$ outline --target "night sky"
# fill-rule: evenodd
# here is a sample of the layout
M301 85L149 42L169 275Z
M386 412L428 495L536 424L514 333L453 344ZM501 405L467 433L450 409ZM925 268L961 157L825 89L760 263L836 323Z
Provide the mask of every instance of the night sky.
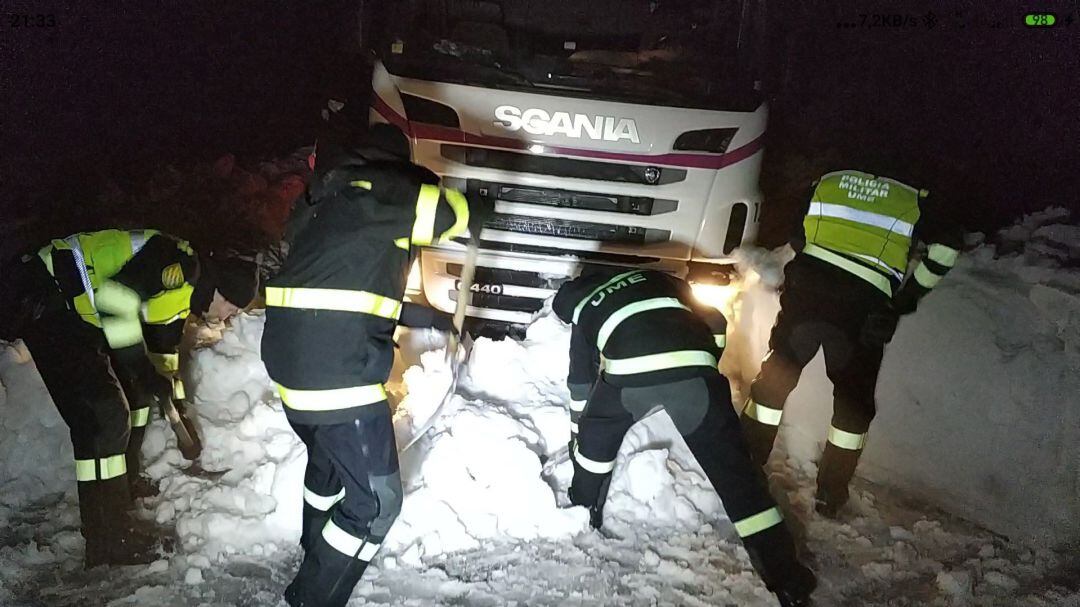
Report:
M1080 209L1080 23L1045 31L1022 27L1024 8L981 8L982 2L811 2L787 0L770 2L765 81L773 108L763 185L772 204L762 238L768 245L781 241L819 160L837 156L858 169L857 149L886 150L903 170L959 206L971 227L985 229L1005 223L1018 214L1056 204ZM84 204L104 178L131 179L159 164L209 158L226 151L253 158L283 154L310 142L320 98L343 79L362 78L362 69L345 49L357 2L225 2L50 3L5 1L1 13L52 17L55 27L15 26L7 14L0 26L2 128L0 206L5 221L36 215L45 223L73 204ZM903 26L859 27L861 14L897 13L909 20ZM1064 15L1073 2L1049 2L1039 5Z

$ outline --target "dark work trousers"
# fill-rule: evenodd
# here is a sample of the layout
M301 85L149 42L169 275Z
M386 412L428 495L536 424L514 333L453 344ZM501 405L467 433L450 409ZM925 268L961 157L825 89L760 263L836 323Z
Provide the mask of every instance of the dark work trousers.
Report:
M397 451L389 403L383 401L359 408L356 420L342 423L313 425L289 422L308 449L308 461L305 473L304 535L301 540L306 552L299 571L285 593L290 604L335 607L344 605L368 563L372 559L400 511L403 496L398 465Z
M316 495L334 500L332 519L338 527L354 536L381 542L399 511L402 498L396 443L389 403L385 401L363 407L356 421L325 425L290 424L307 447L308 460L305 472L305 501L311 503ZM343 489L344 496L339 502L336 498Z
M596 382L580 420L576 446L572 456L574 474L571 489L573 503L581 505L602 507L617 454L626 433L634 423L658 407L663 407L669 415L723 503L726 511L734 523L775 507L775 503L768 492L759 469L753 465L735 413L731 405L730 389L726 378L716 371L706 371L699 377L646 387L619 387L609 384L603 377Z
M128 445L130 416L127 399L110 361L108 345L102 330L87 323L75 312L67 308L67 303L57 290L41 300L41 314L25 323L20 333L49 392L62 417L69 428L76 460L97 460L125 454ZM52 279L42 265L37 279L51 283Z
M829 437L819 468L818 484L819 496L825 495L838 506L847 501L847 486L855 470L869 426L876 412L874 394L884 346L864 344L860 337L868 315L887 306L888 298L873 286L854 275L816 259L800 255L788 265L780 300L781 309L770 336L768 353L751 387L751 395L741 419L755 462L763 467L767 461L779 427L781 413L788 396L797 384L802 370L821 348L824 352L827 374L833 385L833 413Z
M146 429L150 416L151 406L154 402L153 386L167 380L158 376L147 356L142 343L119 351L110 351L110 361L119 382L127 399L130 411L130 432L126 456L129 480L134 484L141 473L141 451Z

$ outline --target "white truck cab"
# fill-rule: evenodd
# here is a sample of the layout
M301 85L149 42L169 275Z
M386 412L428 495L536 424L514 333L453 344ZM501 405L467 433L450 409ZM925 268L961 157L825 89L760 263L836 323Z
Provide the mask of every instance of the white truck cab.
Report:
M767 109L746 66L748 2L698 2L667 0L544 0L504 0L500 2L401 2L385 17L377 40L370 120L395 125L409 138L413 160L441 175L446 184L495 201L495 214L484 227L469 316L515 324L526 323L563 280L577 274L584 263L657 268L694 281L723 280L731 251L756 235L762 197L759 187ZM418 260L422 294L436 309L454 310L465 247L453 242L423 249Z

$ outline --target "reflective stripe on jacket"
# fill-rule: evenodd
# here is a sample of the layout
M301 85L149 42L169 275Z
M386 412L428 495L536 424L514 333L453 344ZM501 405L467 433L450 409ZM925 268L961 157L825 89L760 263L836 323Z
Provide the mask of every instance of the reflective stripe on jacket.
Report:
M564 284L556 295L552 308L561 319L574 325L571 340L571 367L567 378L573 395L582 396L584 384L596 376L593 369L596 359L606 381L614 385L644 385L672 381L707 372L715 372L721 354L726 322L719 310L697 301L686 282L654 270L632 270L623 272L587 275Z

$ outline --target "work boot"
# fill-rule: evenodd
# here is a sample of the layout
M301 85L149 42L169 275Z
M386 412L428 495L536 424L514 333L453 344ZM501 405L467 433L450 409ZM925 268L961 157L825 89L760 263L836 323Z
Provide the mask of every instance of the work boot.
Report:
M580 506L584 506L588 508L590 519L590 526L594 529L598 530L602 529L603 523L603 511L610 483L611 474L609 474L601 480L597 496L594 500L590 500L584 497L579 498L575 498L575 493L572 485L568 490L568 496L572 504Z
M837 518L840 511L847 503L849 499L849 493L848 486L856 470L861 451L841 448L827 441L820 461L817 479L817 491L815 495L815 510L820 514L829 518Z
M129 490L133 501L140 499L156 497L160 494L160 490L156 482L146 476L140 475L131 475L129 472Z
M284 598L290 607L345 607L355 586L368 566L368 562L350 555L346 555L329 545L321 533L314 537L310 548L306 553L296 576L284 592Z
M760 422L744 414L739 417L742 429L752 460L757 466L764 468L768 462L778 431L778 427Z
M324 511L318 509L305 502L303 506L302 531L300 542L302 549L308 551L322 531L330 517L332 510Z
M131 428L128 445L125 456L130 494L133 500L157 496L160 492L156 484L148 477L142 474L141 463L142 459L141 454L142 445L146 430L145 426L136 426Z
M140 528L139 524L130 517L131 500L127 477L122 476L102 481L87 481L78 483L80 512L82 523L82 533L86 541L84 564L87 569L102 565L124 565L147 564L157 560L162 553L163 543L161 538Z

